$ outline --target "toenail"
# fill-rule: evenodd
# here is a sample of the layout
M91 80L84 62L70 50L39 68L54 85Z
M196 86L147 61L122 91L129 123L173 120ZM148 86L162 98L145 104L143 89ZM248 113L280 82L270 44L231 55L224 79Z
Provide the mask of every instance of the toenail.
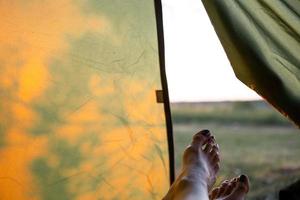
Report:
M210 135L210 131L206 129L205 130L201 130L200 133L205 136L209 136Z
M239 181L243 183L246 183L247 181L247 177L245 175L241 175L239 178Z
M213 145L215 141L212 137L210 137L207 139L207 143L211 143Z

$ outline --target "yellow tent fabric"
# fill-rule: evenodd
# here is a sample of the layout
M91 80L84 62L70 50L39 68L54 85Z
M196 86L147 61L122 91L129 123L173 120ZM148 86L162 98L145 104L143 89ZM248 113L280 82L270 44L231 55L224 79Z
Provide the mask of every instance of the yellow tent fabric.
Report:
M43 200L130 199L161 199L169 185L169 163L164 104L157 103L155 91L162 89L159 59L158 42L154 1L144 0L112 0L108 1L86 0L52 0L24 1L13 0L0 2L0 166L0 200Z
M215 29L231 63L237 77L243 82L263 97L275 107L283 114L291 119L300 127L300 23L300 0L279 0L281 1L268 0L202 0L205 7Z

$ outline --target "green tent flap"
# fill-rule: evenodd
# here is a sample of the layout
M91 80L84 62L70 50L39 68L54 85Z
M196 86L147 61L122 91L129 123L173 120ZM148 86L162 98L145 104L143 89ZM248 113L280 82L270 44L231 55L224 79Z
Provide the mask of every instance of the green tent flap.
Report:
M213 25L222 44L231 63L237 77L248 86L254 90L263 97L283 114L300 126L300 1L296 0L283 0L279 1L269 0L253 0L249 1L243 0L202 0Z

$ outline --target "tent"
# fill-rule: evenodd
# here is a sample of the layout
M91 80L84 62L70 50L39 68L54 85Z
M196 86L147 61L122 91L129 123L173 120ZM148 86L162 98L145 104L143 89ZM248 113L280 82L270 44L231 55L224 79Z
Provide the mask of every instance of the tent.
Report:
M160 0L112 0L108 1L84 0L75 1L67 0L21 1L0 1L1 16L0 47L0 72L0 199L23 200L56 199L161 199L174 179L174 168L172 128L164 63L164 47L161 4ZM299 15L300 5L296 0L288 0L280 2L270 1L232 1L204 1L206 8L238 77L299 125L299 86ZM260 26L256 25L267 22L273 26Z
M235 0L229 0L225 1L219 0L202 0L207 12L231 63L237 77L243 82L258 93L283 114L300 127L300 58L299 54L300 50L300 1L296 0L283 0L279 1L269 0L255 0L251 1Z
M22 1L0 1L1 16L0 47L1 66L0 74L0 199L11 200L32 200L37 199L62 200L73 199L159 199L168 189L172 173L168 154L171 135L167 135L166 127L170 125L165 116L169 108L164 106L168 96L162 96L162 89L166 88L164 71L160 68L163 64L162 50L158 48L158 43L163 44L157 33L162 34L162 27L157 28L156 13L158 2L146 0L74 1L68 0Z

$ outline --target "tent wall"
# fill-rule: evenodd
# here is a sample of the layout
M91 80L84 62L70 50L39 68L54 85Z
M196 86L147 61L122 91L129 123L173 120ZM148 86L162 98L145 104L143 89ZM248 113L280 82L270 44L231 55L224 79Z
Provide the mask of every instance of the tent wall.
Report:
M164 117L168 109L167 94L164 95L165 104L157 103L155 90L166 90L166 82L162 86L161 69L163 51L158 50L157 24L155 11L158 1L140 0L83 0L75 1L67 0L21 1L0 1L1 18L0 23L0 154L0 199L21 200L34 200L43 199L54 200L65 199L160 199L167 190L172 172L169 168L168 143L166 129L167 122L170 129L170 121Z

